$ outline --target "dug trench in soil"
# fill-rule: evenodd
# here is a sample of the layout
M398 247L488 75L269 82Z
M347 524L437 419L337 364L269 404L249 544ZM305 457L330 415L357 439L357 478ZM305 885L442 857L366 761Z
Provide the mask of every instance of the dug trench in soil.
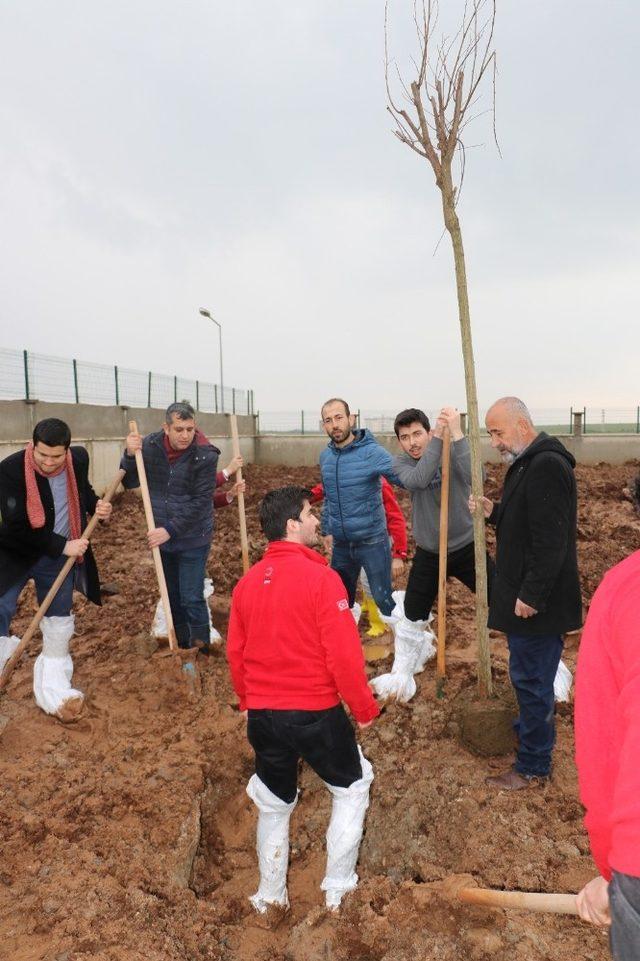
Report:
M74 683L88 695L85 718L67 727L36 709L30 690L37 644L17 670L0 705L0 817L4 843L0 871L0 956L15 961L198 961L211 958L229 961L394 961L480 959L607 959L606 935L572 918L499 912L453 904L443 899L436 882L451 874L470 873L481 886L542 891L577 891L595 872L583 827L574 766L571 705L560 705L553 780L545 788L510 794L489 792L484 775L503 769L509 759L474 757L459 744L459 702L469 698L474 687L473 601L467 591L453 580L449 588L447 697L437 700L432 662L418 679L418 692L409 706L392 705L360 739L376 773L359 865L360 884L337 917L324 914L319 886L324 871L324 837L330 810L329 794L309 769L301 771L301 799L292 819L289 887L292 909L275 930L262 927L246 897L256 889L255 812L244 791L253 764L222 652L199 662L201 696L193 700L172 659L158 658L149 630L157 598L152 559L145 548L143 508L133 493L119 498L111 525L98 533L95 550L103 579L119 590L98 609L78 599ZM587 602L605 570L640 545L640 523L621 491L638 466L578 468L580 572ZM212 600L213 623L224 635L232 587L242 571L236 512L234 507L219 512L209 571L217 590ZM287 483L313 484L317 470L249 467L247 503L251 558L258 559L264 546L257 522L258 503L265 490ZM491 638L497 687L508 688L504 638ZM13 630L22 633L34 609L34 595L26 591ZM580 635L568 637L564 660L574 669ZM502 468L489 468L489 496L499 491ZM391 656L368 664L371 675L389 670ZM401 505L408 512L408 496L400 493Z

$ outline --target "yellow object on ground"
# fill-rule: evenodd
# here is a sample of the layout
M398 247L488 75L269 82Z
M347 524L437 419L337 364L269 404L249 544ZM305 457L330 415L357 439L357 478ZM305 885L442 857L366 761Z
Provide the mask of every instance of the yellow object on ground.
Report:
M369 637L377 637L386 633L387 628L380 618L380 614L373 598L367 594L363 592L362 611L367 613L369 621L369 628L365 634Z

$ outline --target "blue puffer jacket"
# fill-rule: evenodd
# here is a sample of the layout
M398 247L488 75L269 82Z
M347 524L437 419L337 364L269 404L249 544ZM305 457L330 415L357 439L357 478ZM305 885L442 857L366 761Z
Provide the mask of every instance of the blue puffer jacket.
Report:
M325 501L323 516L323 533L332 535L336 541L358 542L386 536L387 530L381 491L381 475L385 476L391 483L402 486L393 471L391 454L378 444L372 434L367 429L354 430L355 440L344 448L337 448L332 440L320 456L320 465Z
M143 441L143 455L155 525L166 529L172 538L160 548L167 552L183 551L205 546L212 538L214 523L212 499L216 484L216 473L219 450L211 444L199 445L195 440L182 456L171 465L165 452L163 443L164 431L159 431L146 436ZM140 486L135 459L125 452L120 465L127 473L123 481L124 487L129 489Z

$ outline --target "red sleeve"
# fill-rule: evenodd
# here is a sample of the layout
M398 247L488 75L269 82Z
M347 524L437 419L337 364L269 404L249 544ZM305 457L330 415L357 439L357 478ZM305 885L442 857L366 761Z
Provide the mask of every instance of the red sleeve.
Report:
M324 499L324 491L322 483L318 483L313 487L311 489L311 499L310 503L314 504L318 503Z
M594 597L581 640L576 680L575 722L576 728L576 753L581 799L586 809L585 824L589 835L593 857L602 875L609 881L612 869L640 877L640 852L638 841L640 830L640 655L640 621L637 614L640 592L637 582L618 584L612 596L608 593L606 577Z
M393 542L393 556L402 559L406 559L407 553L407 531L405 518L390 484L386 479L382 477L382 494L388 532Z
M363 723L373 720L380 712L367 681L360 637L351 612L343 584L336 572L327 568L325 576L321 580L317 602L317 617L320 639L325 654L327 667L335 682L340 695L347 705L356 721Z
M246 636L240 612L241 602L241 593L237 586L233 593L227 637L226 654L230 669L233 686L240 701L240 711L246 710L246 697L244 659L244 649L246 642Z
M222 471L218 471L216 475L216 487L224 486L227 482L227 479Z
M214 508L220 508L229 506L230 503L227 498L227 492L222 491L214 493L213 500Z

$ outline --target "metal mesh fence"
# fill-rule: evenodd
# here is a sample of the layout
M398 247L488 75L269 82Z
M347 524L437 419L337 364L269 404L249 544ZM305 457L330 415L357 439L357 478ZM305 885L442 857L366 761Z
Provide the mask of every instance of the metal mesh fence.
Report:
M223 396L220 386L212 383L147 371L142 371L22 351L0 348L0 398L38 400L54 402L165 408L175 400L188 399L199 411L254 414L253 391L225 386Z

